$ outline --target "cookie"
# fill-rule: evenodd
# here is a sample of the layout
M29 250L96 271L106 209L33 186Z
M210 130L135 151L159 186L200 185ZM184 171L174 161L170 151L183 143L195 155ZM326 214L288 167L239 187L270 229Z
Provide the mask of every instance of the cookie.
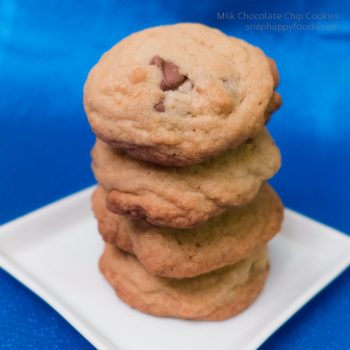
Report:
M206 274L197 277L178 280L154 276L148 273L137 259L132 255L123 252L114 246L107 244L100 260L100 270L122 300L132 307L146 313L158 316L171 317L196 320L223 320L231 317L243 311L254 301L262 289L268 272L268 256L266 246L246 259L234 265Z
M103 238L105 242L110 243L116 245L121 249L127 252L133 253L133 244L129 235L126 230L120 230L120 225L119 221L121 216L113 213L109 211L106 205L106 193L104 189L100 186L93 192L92 199L92 209L96 218L98 222L98 229ZM123 219L128 220L126 217Z
M96 135L114 148L123 150L134 157L164 165L185 166L197 164L228 149L234 148L259 134L271 115L281 104L281 98L275 90L278 84L279 78L274 61L266 57L261 50L239 39L230 37L215 29L199 24L178 24L152 28L130 35L104 54L89 74L84 89L84 106L90 124Z
M175 167L166 167L134 159L119 151L114 150L98 139L92 151L92 168L97 180L109 193L107 199L109 209L116 213L142 218L155 225L182 228L188 228L205 221L211 217L224 211L233 206L240 206L246 204L254 198L263 182L273 176L279 169L281 162L280 153L268 132L264 130L256 139L242 145L234 150L227 151L222 155L195 166L179 168Z
M189 229L178 229L160 228L149 224L142 220L134 221L127 217L114 214L109 211L105 204L105 193L100 186L93 195L93 207L98 223L100 232L105 241L131 253L135 254L150 274L166 277L177 278L191 277L203 274L237 262L245 258L264 245L280 230L283 214L283 207L277 195L269 185L265 184L251 203L241 208L234 208L222 214L195 228Z

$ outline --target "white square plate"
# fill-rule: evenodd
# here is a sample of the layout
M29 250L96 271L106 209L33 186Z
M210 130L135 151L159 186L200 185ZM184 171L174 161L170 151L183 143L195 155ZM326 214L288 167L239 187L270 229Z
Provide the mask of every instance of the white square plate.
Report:
M6 270L50 304L55 309L98 349L148 350L197 349L254 349L262 343L295 312L350 264L350 238L334 230L287 209L282 232L270 243L271 271L265 288L257 300L249 309L233 319L221 322L195 322L152 317L133 310L119 300L98 271L97 264L103 245L96 228L96 224L90 209L90 195L94 189L90 188L5 225L0 230L0 266Z

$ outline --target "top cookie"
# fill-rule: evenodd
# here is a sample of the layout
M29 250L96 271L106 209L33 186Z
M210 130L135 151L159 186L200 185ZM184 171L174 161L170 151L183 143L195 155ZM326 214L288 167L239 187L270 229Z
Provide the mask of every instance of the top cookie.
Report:
M281 104L280 96L274 91L278 84L279 77L273 61L267 58L261 50L239 39L230 37L217 30L198 24L179 24L152 28L134 34L121 41L105 54L91 71L86 82L84 90L84 105L91 126L97 136L115 148L122 149L135 157L165 165L184 166L198 163L227 149L233 148L258 135L271 115Z

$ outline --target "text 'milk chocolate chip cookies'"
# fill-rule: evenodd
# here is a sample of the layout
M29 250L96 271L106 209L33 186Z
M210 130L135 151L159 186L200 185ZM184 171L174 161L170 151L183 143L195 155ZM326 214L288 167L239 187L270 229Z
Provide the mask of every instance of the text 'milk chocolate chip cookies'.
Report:
M92 205L100 233L106 244L99 264L101 272L119 297L132 307L151 315L197 320L223 320L238 314L252 304L262 290L269 271L267 244L280 230L283 219L283 205L275 191L265 182L275 175L281 164L281 155L266 127L271 115L281 106L281 97L276 91L279 81L279 75L274 61L257 48L241 40L200 24L179 24L152 28L130 35L104 54L89 74L84 89L84 106L90 124L97 138L91 154L93 171L99 185L92 196Z

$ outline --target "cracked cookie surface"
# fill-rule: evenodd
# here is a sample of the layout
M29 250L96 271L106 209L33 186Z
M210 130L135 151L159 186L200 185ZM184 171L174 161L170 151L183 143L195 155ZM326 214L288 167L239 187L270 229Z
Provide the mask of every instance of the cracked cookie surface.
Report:
M123 153L98 140L92 151L92 166L96 179L109 193L107 197L108 207L114 212L139 218L145 217L150 223L160 226L179 227L183 228L190 227L205 221L211 217L224 211L233 206L241 206L252 200L257 193L263 181L269 179L278 171L281 161L280 153L268 132L264 130L257 138L240 146L234 150L230 150L217 157L200 164L188 167L166 167L134 159Z
M237 262L245 258L264 245L280 230L283 217L283 206L277 195L269 185L265 184L251 203L241 208L234 208L193 229L177 229L161 228L148 224L143 220L134 221L127 217L114 214L107 209L105 201L105 191L100 187L96 190L92 199L94 213L98 221L99 231L106 242L117 246L125 251L135 254L149 273L165 277L178 278L191 277L212 271Z
M91 126L96 135L116 149L122 149L134 157L165 165L183 166L199 163L228 149L233 148L256 136L261 131L273 112L281 106L281 98L275 90L278 84L279 78L274 62L259 49L241 40L230 37L219 31L199 24L179 24L148 29L131 35L120 42L102 56L100 60L90 72L84 88L84 106Z
M198 320L223 320L231 317L243 311L254 301L262 289L268 273L269 266L267 248L263 248L237 264L206 274L197 277L177 280L154 276L149 274L135 257L121 251L117 248L107 244L100 260L100 270L122 300L132 307L146 313L159 316Z

